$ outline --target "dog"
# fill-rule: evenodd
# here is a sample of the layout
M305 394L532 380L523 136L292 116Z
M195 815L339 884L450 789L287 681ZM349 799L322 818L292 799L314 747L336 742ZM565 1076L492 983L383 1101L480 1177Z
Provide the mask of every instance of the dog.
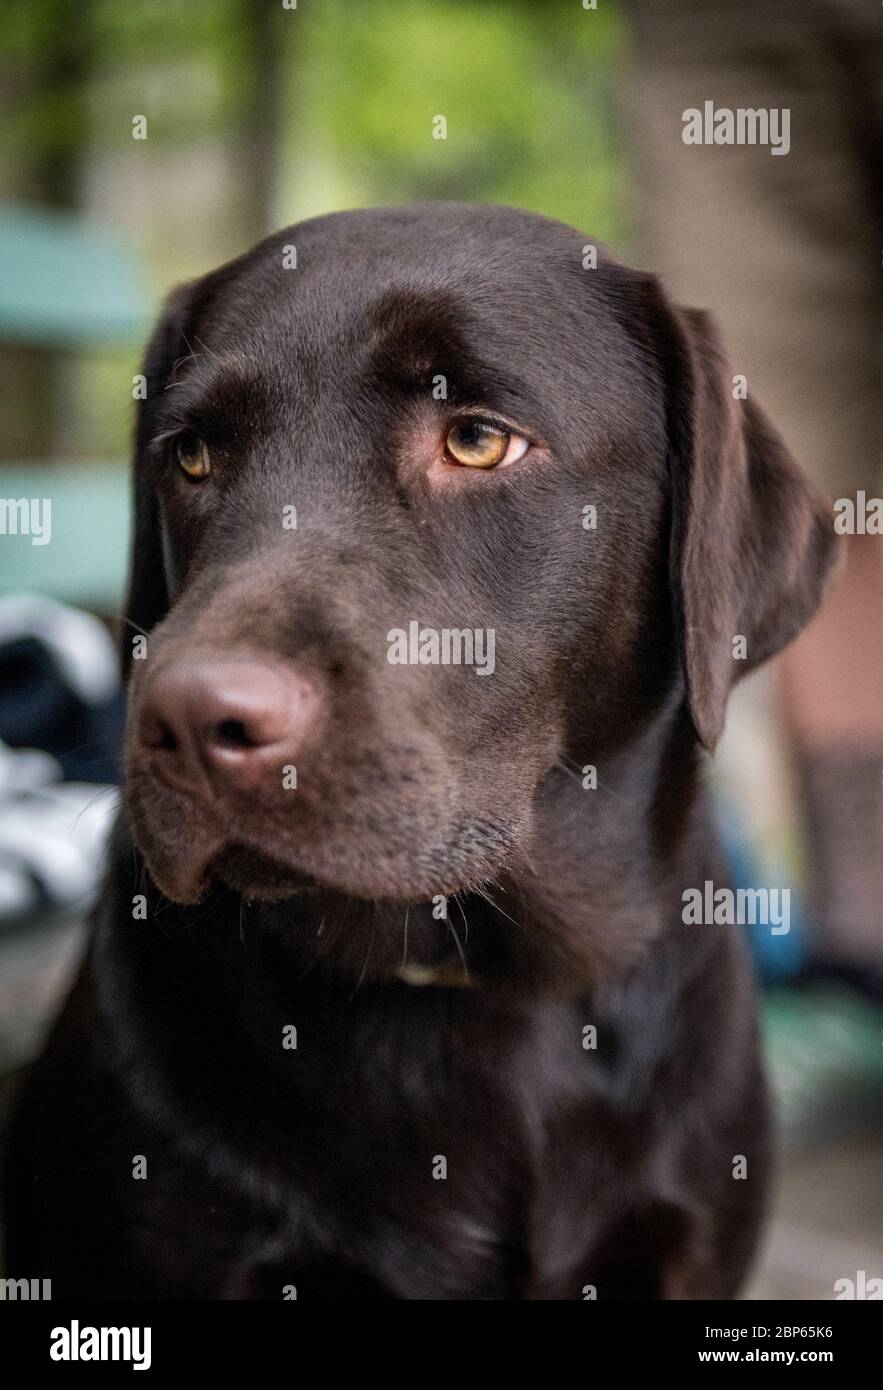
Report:
M261 1299L729 1299L743 1284L764 1214L771 1149L751 971L738 927L684 921L683 893L728 880L701 777L734 681L788 643L818 607L836 552L829 508L796 466L756 400L740 396L711 318L671 304L659 282L601 249L589 267L582 233L537 215L500 207L440 203L337 214L300 223L171 296L147 352L136 433L133 561L122 656L129 683L124 810L84 963L60 1019L19 1098L10 1153L9 1274L51 1277L54 1297Z

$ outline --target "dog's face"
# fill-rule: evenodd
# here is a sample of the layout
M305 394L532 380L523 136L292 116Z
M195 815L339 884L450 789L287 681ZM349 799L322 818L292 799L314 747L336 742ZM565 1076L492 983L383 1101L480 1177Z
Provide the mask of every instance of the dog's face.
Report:
M313 881L360 897L420 901L491 881L528 846L538 797L554 778L616 756L662 715L687 708L702 742L715 742L730 681L788 641L816 605L831 551L831 526L755 405L733 400L728 371L705 319L670 308L653 279L625 269L603 253L594 269L580 233L534 216L498 208L434 205L340 215L298 225L173 297L147 354L148 391L138 424L136 531L130 621L151 634L132 662L126 793L135 837L159 886L176 901L196 901L213 878L252 895L282 897ZM734 663L732 641L747 638L747 661Z

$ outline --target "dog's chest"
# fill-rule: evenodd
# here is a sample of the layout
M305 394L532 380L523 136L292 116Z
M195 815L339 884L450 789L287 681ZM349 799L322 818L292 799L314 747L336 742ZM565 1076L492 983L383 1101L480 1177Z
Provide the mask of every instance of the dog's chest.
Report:
M208 1283L235 1296L280 1296L281 1288L337 1287L351 1277L383 1297L512 1298L550 1287L579 1298L587 1256L643 1188L658 1092L654 1082L661 1032L643 998L601 1008L596 1002L518 1002L478 990L367 987L344 999L320 981L297 982L293 992L256 952L243 954L238 978L227 968L208 971L201 953L187 972L175 953L173 975L148 956L137 978L139 1092L146 1098L138 1129L162 1112L169 1134L187 1137L188 1162L167 1194L171 1211L205 1210L206 1230L215 1231L222 1212L226 1253ZM133 1035L132 1008L126 1007L124 1039ZM145 1192L143 1216L150 1226L151 1194ZM653 990L657 1013L665 990Z
M445 1019L434 1018L421 1005L410 1019L400 1019L361 1054L357 1038L348 1070L325 1061L324 1080L301 1091L298 1136L290 1138L296 1213L302 1211L301 1182L309 1193L307 1225L321 1232L322 1254L300 1276L309 1298L311 1279L339 1261L376 1281L377 1291L391 1296L465 1298L529 1296L531 1288L564 1287L564 1296L580 1297L586 1255L617 1215L625 1183L634 1193L641 1148L629 1140L637 1122L632 1107L622 1102L633 1087L599 1046L599 1026L581 1005L565 1004L494 1017L456 1001ZM292 1269L300 1239L297 1216L292 1224Z

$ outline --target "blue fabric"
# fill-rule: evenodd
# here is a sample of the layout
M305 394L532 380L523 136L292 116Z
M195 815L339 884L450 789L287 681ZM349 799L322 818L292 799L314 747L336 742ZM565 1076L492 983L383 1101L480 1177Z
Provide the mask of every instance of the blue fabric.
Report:
M771 887L770 879L791 889L789 933L774 935L768 925L758 924L746 927L757 970L762 981L769 984L785 982L799 974L808 962L808 930L805 909L789 880L790 874L771 875L762 873L748 838L733 805L717 805L718 819L730 865L733 889Z

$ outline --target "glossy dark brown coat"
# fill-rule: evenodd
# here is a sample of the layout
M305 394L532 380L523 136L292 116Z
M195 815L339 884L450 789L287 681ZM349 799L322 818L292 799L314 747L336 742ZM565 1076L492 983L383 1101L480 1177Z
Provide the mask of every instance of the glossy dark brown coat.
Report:
M596 270L583 267L584 236L553 221L506 209L440 204L338 215L298 225L173 296L149 349L137 434L134 557L125 658L136 630L150 631L147 661L132 662L126 808L85 966L19 1106L11 1159L9 1274L52 1278L54 1295L257 1298L459 1298L732 1297L756 1243L767 1181L768 1138L751 977L739 928L683 925L683 889L727 881L699 779L704 752L718 740L731 681L787 643L817 607L834 549L828 516L755 402L733 399L732 374L708 317L672 306L653 277L627 269L602 250ZM163 779L141 733L158 672L243 654L308 681L317 714L298 748L296 792L276 778L194 794ZM494 628L497 670L388 664L387 633L414 620L425 626ZM506 421L532 443L523 460L487 473L445 465L438 452L453 419L472 410ZM174 439L183 430L208 442L213 475L195 485L175 466ZM282 530L283 508L295 505L297 531ZM746 638L747 660L733 660L733 637Z

